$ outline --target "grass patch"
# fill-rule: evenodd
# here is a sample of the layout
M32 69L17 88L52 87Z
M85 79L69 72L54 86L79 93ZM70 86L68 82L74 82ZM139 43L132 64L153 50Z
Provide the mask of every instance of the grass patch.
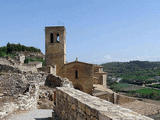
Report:
M45 65L45 60L42 58L34 58L26 57L24 63L28 64L26 63L37 61L38 62L42 62L42 65Z
M157 88L159 88L160 90L160 84L154 84L152 85L148 85L148 87Z
M145 98L149 99L160 100L160 90L155 89L151 88L145 88L141 89L127 92L129 93L129 94L136 97Z

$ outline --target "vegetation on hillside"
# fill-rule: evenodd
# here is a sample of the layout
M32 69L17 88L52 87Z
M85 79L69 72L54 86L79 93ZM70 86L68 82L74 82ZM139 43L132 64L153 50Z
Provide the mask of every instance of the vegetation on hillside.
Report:
M41 50L34 47L29 47L19 44L13 44L7 43L7 45L2 47L0 47L0 57L6 57L8 56L12 58L15 58L17 52L30 52L34 53L32 52L37 53L37 52L40 53L41 51ZM34 61L38 61L43 63L44 66L45 62L43 58L41 57L33 56L35 57L31 56L33 57L26 57L24 63L28 63Z
M29 47L19 44L13 44L7 43L7 45L2 47L0 47L0 57L11 56L11 57L15 56L15 53L18 52L26 52L24 51L31 52L41 52L40 49L38 49L34 47Z
M153 78L156 76L160 76L160 62L156 62L140 61L131 61L129 62L115 62L103 64L101 65L104 67L104 71L108 72L109 76L115 77L119 77L122 78L121 82L127 83L140 85L145 84L147 84L155 82L160 81L160 80Z
M160 89L160 84L155 84L151 85L147 85L147 87L158 88Z
M116 92L122 92L126 94L126 95L143 98L158 100L160 100L160 62L156 62L140 61L132 61L128 62L116 62L108 63L101 65L104 67L104 71L108 72L108 80L107 82L111 89ZM117 79L112 79L114 78L121 78L121 80L117 82ZM142 87L143 84L147 85L145 86L147 87Z
M160 100L160 90L156 89L148 88L144 88L142 89L131 91L129 91L128 94L130 94L132 96L143 98L151 99L156 100Z
M156 100L160 100L160 90L152 88L148 88L136 85L124 83L115 83L110 86L110 87L113 91L117 92L121 92L126 93L126 95L134 97L144 98Z

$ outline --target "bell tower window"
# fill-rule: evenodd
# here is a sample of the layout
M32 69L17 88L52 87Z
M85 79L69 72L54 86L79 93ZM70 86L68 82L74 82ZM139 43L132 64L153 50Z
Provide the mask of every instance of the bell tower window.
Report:
M58 42L59 44L60 40L59 33L57 33L57 38L56 42Z
M54 37L52 32L50 35L50 43L53 43L54 41Z

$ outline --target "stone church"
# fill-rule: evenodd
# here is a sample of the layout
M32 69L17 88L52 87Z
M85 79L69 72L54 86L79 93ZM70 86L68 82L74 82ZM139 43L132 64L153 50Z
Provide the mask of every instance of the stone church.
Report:
M98 65L92 64L87 63L78 61L78 59L72 62L66 63L66 30L64 26L47 26L49 27L45 27L45 54L46 66L51 66L55 72L56 74L56 75L67 78L71 81L72 81L74 88L75 88L87 93L92 94L93 90L93 85L95 84L99 84L104 86L102 87L106 87L106 82L107 76L106 72L103 71L103 67Z

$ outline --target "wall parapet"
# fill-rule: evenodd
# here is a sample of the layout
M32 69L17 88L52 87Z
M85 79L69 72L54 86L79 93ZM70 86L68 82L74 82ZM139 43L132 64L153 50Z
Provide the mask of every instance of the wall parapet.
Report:
M152 119L137 113L130 110L111 103L107 101L101 99L90 95L80 91L73 88L63 87L57 87L56 92L56 104L55 111L60 120L85 120L83 119L92 120L154 120Z

